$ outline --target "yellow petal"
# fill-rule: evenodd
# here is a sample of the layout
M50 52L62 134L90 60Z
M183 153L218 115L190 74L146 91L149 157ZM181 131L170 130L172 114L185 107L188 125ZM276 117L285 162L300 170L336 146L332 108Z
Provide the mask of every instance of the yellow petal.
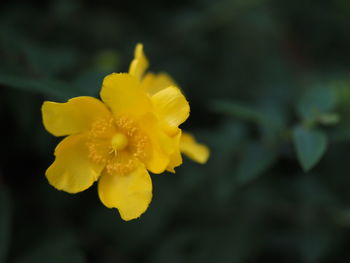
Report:
M131 75L126 73L112 73L104 78L102 88L100 94L101 98L116 116L125 115L138 116L143 114L151 110L151 102L148 95L146 93L141 87L137 79Z
M151 95L152 95L156 93L161 90L171 86L177 86L175 82L168 74L164 73L155 74L151 73L147 73L144 77L142 81L142 85L145 90Z
M140 217L140 215L146 211L152 199L152 182L147 170L141 165L127 175L103 173L98 184L98 191L100 199L105 206L109 208L117 208L123 220L131 220Z
M88 188L97 180L104 166L93 163L88 159L88 150L86 144L86 137L82 133L77 135L71 135L62 140L55 149L55 160L51 166L46 170L46 176L50 184L59 190L62 190L71 193L75 193L86 190Z
M51 133L56 136L63 136L77 133L86 131L90 128L92 123L96 120L100 118L109 118L110 113L105 105L99 100L95 98L91 97L77 97L69 100L65 103L59 103L47 101L44 102L42 108L42 116L44 125L47 130Z
M148 170L154 173L158 174L164 172L169 164L170 159L170 155L173 153L176 141L165 133L160 126L156 117L151 113L149 113L142 116L137 122L149 138L151 143L149 151L150 155L145 161L146 166Z
M141 80L142 77L149 65L149 63L143 51L143 45L139 43L136 46L134 54L134 58L130 65L129 71L129 75L130 74L134 76L138 79Z
M182 133L180 129L179 130L178 134L174 137L175 141L175 144L174 151L170 156L170 161L167 168L167 171L174 173L176 173L175 172L174 168L182 164L182 158L180 148L180 142L182 135Z
M196 142L194 137L188 133L183 132L181 139L180 147L181 151L182 152L194 161L195 161L202 164L206 163L209 157L209 149L206 145L200 144Z
M174 136L178 131L178 126L182 123L188 118L190 110L189 104L184 96L178 88L171 86L160 91L153 95L151 98L154 108L163 128L169 136Z

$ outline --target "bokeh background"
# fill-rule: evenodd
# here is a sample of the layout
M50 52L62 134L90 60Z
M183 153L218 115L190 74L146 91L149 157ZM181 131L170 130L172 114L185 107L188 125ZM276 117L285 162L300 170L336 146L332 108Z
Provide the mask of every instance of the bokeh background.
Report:
M68 0L30 1L4 0L0 5L0 262L32 263L131 262L223 262L246 263L277 262L282 263L350 262L350 24L350 2L346 0L284 0L262 0L98 1ZM128 222L121 221L117 211L105 208L98 199L96 186L80 194L72 195L56 190L47 183L44 173L53 160L53 151L59 140L46 132L42 125L40 107L44 100L65 101L73 96L86 95L97 96L104 76L112 72L126 72L133 55L133 50L137 42L143 43L153 72L168 71L183 90L191 104L191 117L182 128L196 134L197 139L211 147L211 157L206 165L199 165L186 159L176 174L153 175L154 197L149 209L140 219Z

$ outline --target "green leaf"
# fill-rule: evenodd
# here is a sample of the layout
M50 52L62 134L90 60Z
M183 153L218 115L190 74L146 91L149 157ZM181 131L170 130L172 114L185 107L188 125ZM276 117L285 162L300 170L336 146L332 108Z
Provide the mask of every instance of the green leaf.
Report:
M272 149L268 149L262 145L257 143L250 143L245 149L239 164L236 175L236 181L240 184L244 184L249 182L255 179L260 175L267 169L272 165L276 158L276 154Z
M6 259L7 254L10 243L11 231L11 205L10 198L6 190L0 187L0 263L5 262L7 262Z
M33 92L48 96L51 96L60 99L64 100L74 96L79 95L79 92L75 89L71 87L66 83L51 80L35 79L24 77L12 75L0 75L0 85L3 85L21 90Z
M327 137L323 132L319 130L315 130L307 129L303 127L296 127L293 131L293 139L296 150L297 156L300 163L304 170L304 171L308 171L317 164L317 163L321 158L325 152L327 147Z
M37 45L33 43L27 43L23 45L23 50L26 57L35 73L41 75L48 76L52 76L71 69L75 66L78 59L75 51L73 50L58 48L54 48L42 47Z
M220 113L237 118L244 121L250 122L258 126L260 130L264 137L274 137L283 130L285 129L286 124L284 112L282 108L278 105L267 104L253 105L248 105L233 101L223 100L216 100L211 105L213 110Z
M321 115L329 112L333 110L337 103L337 97L335 92L333 88L327 87L317 87L319 88L314 88L307 90L297 105L297 112L300 118L304 120L313 121Z
M319 117L319 123L323 124L324 125L328 125L326 126L338 124L340 120L340 118L339 114L333 113L327 113L320 116Z
M259 123L259 124L268 122L268 121L262 113L258 110L253 108L253 107L236 102L232 101L227 101L221 100L219 101L215 101L212 103L212 107L216 112L225 114L239 118L244 120L251 121L255 123Z

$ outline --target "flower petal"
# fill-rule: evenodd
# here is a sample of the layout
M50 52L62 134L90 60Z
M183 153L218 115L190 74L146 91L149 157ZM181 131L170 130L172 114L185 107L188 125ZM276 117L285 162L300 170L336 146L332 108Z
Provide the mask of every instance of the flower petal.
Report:
M186 155L192 160L202 164L206 163L209 157L210 152L208 147L202 144L200 144L196 142L194 137L188 133L183 132L182 136L181 137L180 147L181 151L182 152Z
M151 112L142 116L138 121L139 126L140 126L150 139L151 145L149 151L150 155L145 161L146 166L148 170L154 173L158 174L164 172L169 164L170 156L175 150L176 140L167 135L162 129L158 122L157 118Z
M146 93L141 87L137 79L131 75L126 73L112 73L104 78L102 88L100 94L101 98L109 107L116 116L124 115L124 114L128 115L137 116L141 115L151 110L151 102L148 95Z
M136 46L134 54L134 58L130 65L129 71L129 75L130 74L134 76L138 79L141 80L142 77L149 65L149 63L143 51L143 45L139 43Z
M167 168L167 171L174 173L176 173L175 172L174 168L182 164L182 158L180 148L180 143L182 135L182 133L180 129L179 130L178 134L174 137L175 141L175 144L174 151L170 156L170 161Z
M182 123L188 118L190 110L189 104L184 96L178 88L174 86L171 86L160 91L155 94L151 97L152 103L164 129L169 136L174 136L178 131L178 126Z
M140 215L146 211L152 199L152 181L146 169L142 164L128 174L123 175L104 173L101 177L98 184L98 191L100 199L105 206L109 208L117 208L123 220L131 220L140 217Z
M90 128L92 123L96 120L100 118L109 118L110 113L105 105L99 100L95 98L91 97L77 97L69 100L65 103L59 103L47 101L44 102L42 108L42 116L44 125L47 130L51 133L56 136L63 136L77 133L86 131Z
M80 134L76 135L71 135L62 140L55 149L55 160L51 166L46 170L46 176L50 184L59 190L62 190L71 193L75 193L83 191L90 187L99 177L104 165L99 165L91 162L88 157L88 150L86 144L86 138L84 134Z
M151 73L147 73L144 77L142 81L142 85L144 89L149 93L147 94L153 95L159 91L168 87L173 86L177 86L174 80L168 74L164 73L155 74Z

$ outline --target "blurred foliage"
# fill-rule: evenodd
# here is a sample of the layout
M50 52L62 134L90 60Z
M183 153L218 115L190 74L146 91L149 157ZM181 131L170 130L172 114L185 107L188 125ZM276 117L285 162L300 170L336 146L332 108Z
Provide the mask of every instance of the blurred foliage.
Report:
M194 0L137 2L65 0L31 1L1 1L0 16L0 111L1 116L0 203L0 262L208 262L258 263L263 262L350 262L350 161L350 54L350 2L345 0L323 1L279 0ZM191 116L183 128L198 134L198 139L210 146L212 154L208 164L202 166L186 160L175 175L153 175L154 197L149 210L138 220L123 223L116 211L105 208L99 201L94 187L76 196L54 190L46 181L44 172L53 160L53 149L59 140L46 133L41 122L40 106L44 100L64 101L74 96L85 95L97 96L104 76L111 72L127 71L136 42L143 42L153 71L166 71L174 77L186 94L191 104Z

